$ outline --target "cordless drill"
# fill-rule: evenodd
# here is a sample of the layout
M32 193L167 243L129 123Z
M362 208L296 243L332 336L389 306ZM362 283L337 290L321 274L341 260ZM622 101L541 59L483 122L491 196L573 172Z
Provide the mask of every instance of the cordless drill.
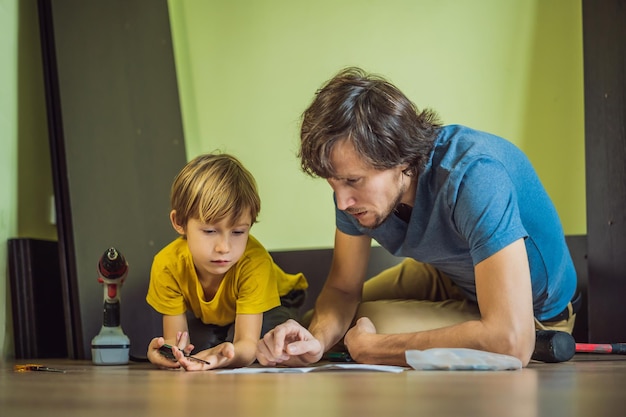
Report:
M121 328L120 315L120 290L128 272L128 264L123 255L112 246L104 252L98 261L98 281L104 286L104 312L103 324L98 335L93 338L91 344L92 360L94 364L103 365L114 365L127 364L129 360L130 341Z

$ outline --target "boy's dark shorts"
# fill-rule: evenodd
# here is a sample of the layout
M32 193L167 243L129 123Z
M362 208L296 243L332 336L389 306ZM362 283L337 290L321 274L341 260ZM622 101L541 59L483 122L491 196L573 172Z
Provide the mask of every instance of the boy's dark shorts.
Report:
M234 338L234 323L226 326L219 326L211 324L205 324L199 319L188 313L187 317L189 332L191 337L191 341L195 348L193 353L207 349L227 341L232 342ZM263 323L260 336L261 337L278 325L290 319L300 321L299 309L304 304L306 297L306 290L294 290L280 298L281 305L267 311L263 315Z

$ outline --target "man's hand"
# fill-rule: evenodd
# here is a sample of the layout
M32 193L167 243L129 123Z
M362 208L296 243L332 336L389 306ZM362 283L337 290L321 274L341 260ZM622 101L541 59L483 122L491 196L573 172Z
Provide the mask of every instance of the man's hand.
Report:
M348 330L344 338L344 343L348 350L353 360L359 363L369 363L374 364L377 362L369 360L367 349L373 342L377 333L375 326L369 318L363 317L357 321L355 326Z
M295 321L290 319L284 323L277 326L272 330L266 333L262 339L258 341L256 356L260 364L266 366L274 366L278 364L290 366L298 366L307 365L319 361L324 353L324 349L320 342L305 328Z

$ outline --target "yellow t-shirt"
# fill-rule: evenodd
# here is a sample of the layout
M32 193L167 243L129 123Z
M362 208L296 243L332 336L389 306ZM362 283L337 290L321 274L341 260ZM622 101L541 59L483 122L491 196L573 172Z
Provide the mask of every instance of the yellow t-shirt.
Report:
M161 250L154 258L151 270L150 281L146 301L158 312L165 315L177 315L185 313L189 308L204 324L213 324L221 326L233 324L236 314L255 314L262 313L280 305L279 297L285 295L292 290L306 289L308 284L303 274L287 274L276 265L268 252L251 234L247 243L245 252L237 263L227 271L213 299L205 302L202 287L198 280L192 257L185 239L179 237Z

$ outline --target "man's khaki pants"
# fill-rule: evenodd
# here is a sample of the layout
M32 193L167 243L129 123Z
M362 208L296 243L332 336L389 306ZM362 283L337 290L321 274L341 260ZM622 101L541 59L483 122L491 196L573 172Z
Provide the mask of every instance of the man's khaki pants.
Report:
M384 271L367 281L364 286L362 302L357 311L355 319L366 317L372 320L378 332L387 334L423 331L448 326L470 320L480 319L480 312L477 304L466 299L458 287L446 276L430 265L406 258L401 263ZM575 319L570 302L568 306L570 313L569 319L557 322L542 323L535 319L536 330L557 330L572 333Z

